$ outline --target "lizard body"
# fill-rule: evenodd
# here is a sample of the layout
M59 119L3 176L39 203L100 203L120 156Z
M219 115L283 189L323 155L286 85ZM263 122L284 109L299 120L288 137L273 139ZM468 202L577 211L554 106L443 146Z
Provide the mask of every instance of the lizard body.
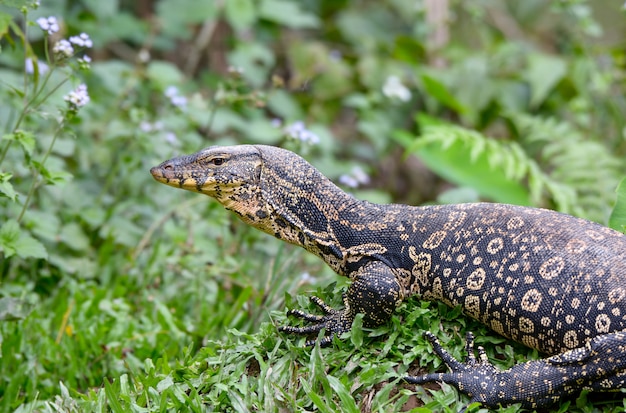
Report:
M314 315L295 310L289 312L312 323L305 327L282 326L279 330L290 333L315 334L325 327L327 335L321 344L328 344L334 335L349 331L355 315L362 312L364 325L373 327L387 321L402 300L412 295L461 307L464 313L480 321L501 335L553 356L539 361L524 363L504 372L498 371L484 360L476 361L471 353L464 364L454 360L432 339L433 346L453 372L407 378L414 383L442 380L452 384L487 406L519 402L528 407L543 406L586 387L595 390L621 388L626 378L626 321L626 237L620 233L592 222L548 210L509 205L484 203L414 207L403 205L379 205L359 200L344 192L298 155L283 149L260 145L242 145L229 147L212 147L194 154L171 159L150 170L158 182L212 196L247 223L282 240L298 245L319 256L337 273L352 280L344 299L345 309L335 310L313 297L326 315ZM468 352L474 351L469 340Z

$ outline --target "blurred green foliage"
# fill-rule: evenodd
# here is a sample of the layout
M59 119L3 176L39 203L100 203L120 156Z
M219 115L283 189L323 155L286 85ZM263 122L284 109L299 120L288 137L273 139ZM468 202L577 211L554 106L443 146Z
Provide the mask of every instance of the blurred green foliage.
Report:
M148 168L168 158L214 144L257 143L280 145L298 151L356 195L377 202L433 203L483 200L549 207L605 223L623 231L626 221L623 183L614 211L615 189L625 174L626 130L624 15L620 2L573 0L484 1L372 0L143 0L139 1L55 0L0 1L0 267L0 409L7 411L151 411L155 410L278 411L457 411L466 403L451 387L425 391L396 384L395 378L420 367L431 370L440 364L418 332L425 329L438 333L459 357L465 330L470 327L502 367L538 355L503 340L437 303L407 302L389 326L339 342L330 350L302 349L299 341L278 336L272 322L285 322L284 305L309 306L305 297L290 295L336 279L316 258L251 230L205 198L175 191L152 182ZM86 32L94 45L65 57L54 51L60 41ZM91 101L77 108L65 99L85 83ZM317 292L337 305L345 280ZM56 16L60 30L48 35L39 27L38 18ZM591 411L584 394L578 402L566 401L558 411ZM603 408L621 409L622 400Z

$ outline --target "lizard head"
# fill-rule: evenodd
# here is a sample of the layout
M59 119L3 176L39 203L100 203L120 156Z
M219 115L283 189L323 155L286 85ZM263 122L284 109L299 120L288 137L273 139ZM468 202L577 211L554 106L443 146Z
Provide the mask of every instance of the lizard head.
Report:
M239 145L223 147L210 147L194 154L173 158L151 169L152 176L158 181L170 186L208 195L214 198L226 208L234 212L245 222L261 230L296 244L302 245L301 234L328 244L333 237L329 216L333 217L338 215L337 207L343 208L357 201L336 187L315 168L295 153L276 147L261 145Z
M235 202L241 203L253 198L254 192L258 192L258 184L260 177L262 161L261 156L257 148L251 145L238 145L240 146L210 147L190 155L180 156L164 162L150 169L151 174L157 181L170 186L208 195L215 198L226 207Z

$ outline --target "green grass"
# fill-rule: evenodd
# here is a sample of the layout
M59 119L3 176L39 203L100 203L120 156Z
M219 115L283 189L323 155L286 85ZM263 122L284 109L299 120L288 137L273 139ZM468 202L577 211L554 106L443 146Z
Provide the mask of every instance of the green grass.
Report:
M448 386L432 385L425 389L398 383L401 376L444 368L420 333L426 330L436 333L455 356L462 357L464 332L469 329L477 334L477 343L486 346L491 359L504 368L538 354L504 340L445 305L412 299L403 304L390 323L375 330L356 329L328 348L303 348L304 339L278 333L275 325L298 322L285 316L285 306L316 311L306 296L295 292L312 292L339 306L345 284L315 257L243 226L210 202L205 208L196 205L182 212L154 218L163 224L151 232L149 242L139 250L121 250L111 245L101 247L108 255L99 261L99 272L110 274L97 280L62 274L15 274L3 284L4 291L16 293L23 308L13 308L14 320L0 323L1 344L0 371L0 408L4 411L34 412L73 411L120 412L205 411L251 411L388 412L405 410L416 412L455 412L467 405L467 398ZM623 411L623 401L576 407L576 400L564 404L559 411ZM316 275L314 283L302 285L304 270ZM520 410L514 406L499 411L514 412Z

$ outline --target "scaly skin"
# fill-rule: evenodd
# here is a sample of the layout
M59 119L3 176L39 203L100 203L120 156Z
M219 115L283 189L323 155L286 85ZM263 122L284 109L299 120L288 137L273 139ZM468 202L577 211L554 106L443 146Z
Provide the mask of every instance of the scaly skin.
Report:
M530 408L546 405L582 389L611 390L623 387L626 374L626 256L626 236L600 225L549 210L485 203L416 207L401 205L379 205L358 200L341 190L299 156L283 149L258 144L227 147L212 147L191 155L174 158L150 170L155 179L168 185L209 195L248 224L287 242L298 245L320 257L337 273L350 278L352 282L344 297L344 309L336 310L313 298L325 315L307 314L297 309L289 313L313 324L305 327L281 326L282 332L313 335L325 328L326 334L321 344L329 344L333 336L348 331L356 314L363 313L364 326L373 327L386 322L403 299L413 294L462 308L465 314L478 320L502 335L553 356L542 360L520 364L507 371L499 371L482 358L478 363L471 354L464 364L454 360L429 336L436 350L452 372L407 378L411 382L446 381L487 406L519 402ZM467 351L474 351L470 338Z

